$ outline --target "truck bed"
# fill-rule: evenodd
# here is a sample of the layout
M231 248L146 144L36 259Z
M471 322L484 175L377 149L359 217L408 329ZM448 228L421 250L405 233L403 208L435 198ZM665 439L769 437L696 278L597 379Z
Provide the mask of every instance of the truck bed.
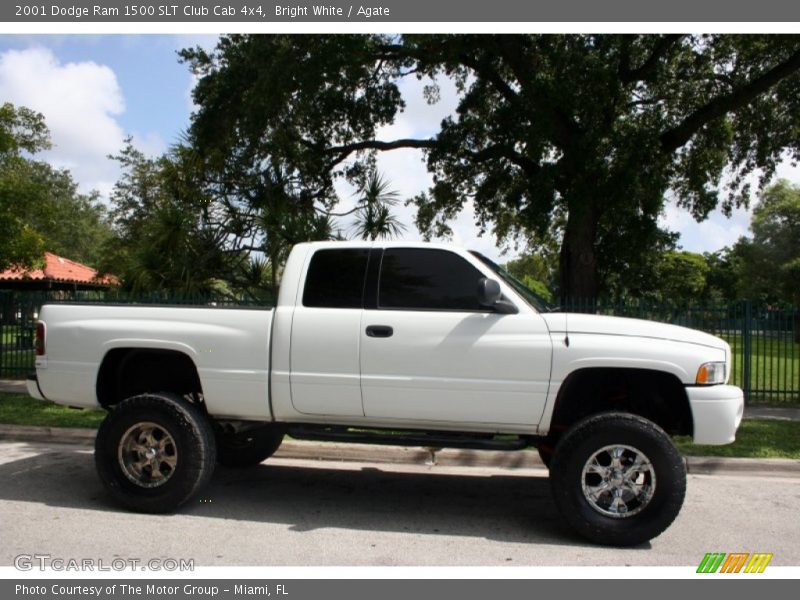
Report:
M42 307L40 319L47 324L47 357L37 357L38 385L42 395L76 407L95 407L99 405L96 385L99 370L111 351L144 348L179 352L190 357L197 367L205 402L210 412L215 415L265 420L270 418L268 394L269 353L273 310L264 308L256 309L135 305L52 304Z

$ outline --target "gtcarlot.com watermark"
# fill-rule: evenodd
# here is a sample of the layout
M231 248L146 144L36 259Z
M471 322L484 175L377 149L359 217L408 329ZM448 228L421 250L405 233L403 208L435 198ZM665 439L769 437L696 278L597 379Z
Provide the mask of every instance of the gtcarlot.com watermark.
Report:
M194 559L174 558L153 558L149 559L117 557L111 559L93 558L72 558L58 557L47 554L21 554L14 557L14 565L17 570L24 571L40 570L67 571L96 571L101 572L134 570L139 571L158 571L179 572L194 571Z

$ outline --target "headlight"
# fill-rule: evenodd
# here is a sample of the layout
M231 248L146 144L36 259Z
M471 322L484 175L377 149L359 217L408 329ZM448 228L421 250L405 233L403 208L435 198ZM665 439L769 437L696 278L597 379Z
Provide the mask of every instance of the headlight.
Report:
M701 385L723 384L726 380L726 362L709 362L700 366L697 373L696 380L696 384Z

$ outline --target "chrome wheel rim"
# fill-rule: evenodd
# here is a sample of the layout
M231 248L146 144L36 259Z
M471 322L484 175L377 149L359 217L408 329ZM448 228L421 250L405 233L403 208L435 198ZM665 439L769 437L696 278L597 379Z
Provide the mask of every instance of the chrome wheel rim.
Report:
M652 500L656 487L656 476L652 463L644 453L632 446L616 444L603 447L592 455L584 465L581 476L582 491L588 504L599 513L614 518L629 518L644 510Z
M129 428L122 436L118 448L118 459L120 467L127 478L136 485L146 488L154 488L165 484L174 473L177 463L178 456L175 441L168 431L156 423L150 422L141 422Z

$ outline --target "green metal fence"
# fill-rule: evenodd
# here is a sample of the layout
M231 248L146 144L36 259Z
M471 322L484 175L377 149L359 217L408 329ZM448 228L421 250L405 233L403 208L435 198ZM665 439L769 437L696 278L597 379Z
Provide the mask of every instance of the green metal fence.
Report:
M641 302L617 303L589 302L574 302L568 309L572 312L585 312L645 319L669 323L704 331L723 338L732 346L732 365L731 382L743 389L748 402L800 402L800 309L796 307L762 305L747 300L726 305L710 306L679 306Z
M708 332L723 338L731 345L733 356L731 382L745 390L747 400L753 402L800 402L800 308L767 306L744 301L727 305L699 307L633 302L624 303L578 302L569 305L570 312L584 312L646 319L676 324ZM0 292L0 378L22 378L33 370L35 325L40 306L45 302L67 302L72 301L109 303L108 299L96 293L66 295L62 292ZM147 296L116 296L110 303L123 303L214 306L219 308L249 306L272 306L272 299L260 300L202 296L180 297L155 294Z

